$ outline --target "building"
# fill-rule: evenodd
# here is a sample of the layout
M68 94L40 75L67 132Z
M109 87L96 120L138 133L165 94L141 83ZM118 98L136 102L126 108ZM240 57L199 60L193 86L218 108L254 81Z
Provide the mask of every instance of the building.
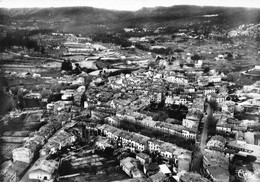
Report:
M213 83L217 83L221 82L221 76L209 76L208 79L209 77L209 82Z
M200 174L191 172L186 172L188 173L183 173L185 174L181 175L179 181L182 182L198 182L196 181L201 182L210 182L210 180L201 176Z
M27 163L31 163L31 161L32 161L34 157L34 152L36 151L34 151L29 148L23 147L19 147L21 148L17 148L12 151L12 157L14 162L17 161L19 161Z
M137 160L140 161L141 165L143 165L151 162L151 159L149 155L142 152L141 152L137 154L136 157Z
M166 164L161 164L163 165L159 165L160 171L162 173L167 176L171 175L171 171L170 170L167 166Z
M120 163L120 167L122 167L122 170L130 177L134 178L138 178L143 177L143 173L139 170L137 166L138 166L138 160L131 157L127 157L127 158L121 160Z
M190 168L191 160L191 155L186 154L182 154L177 157L178 161L178 172L184 171L189 172Z
M228 168L229 170L229 157L219 152L211 151L210 151L206 149L203 152L203 167L206 173L209 175L213 182L229 182L229 178L230 174Z
M14 182L18 181L16 174L16 173L12 168L12 162L10 161L6 161L0 165L0 174L2 182Z
M235 153L238 155L247 156L252 156L256 157L256 161L254 162L260 162L260 146L258 145L249 144L243 141L235 140L237 141L232 141L228 142L227 147L231 149L237 150L239 152Z
M119 126L120 124L120 118L119 118L116 116L110 116L105 119L110 125L115 126Z
M229 182L230 178L229 180L230 176L229 178L230 175L227 169L225 169L221 167L216 166L214 167L207 167L206 171L209 175L213 182Z
M105 150L107 148L111 148L114 147L110 144L109 143L108 139L103 137L98 137L95 143L95 145L98 149Z
M213 135L207 143L207 147L210 148L217 148L221 150L224 150L224 148L226 144L226 140L223 136L217 135L214 136Z
M188 115L188 113L185 119L183 119L182 124L184 126L188 128L198 127L199 122L199 118L195 115Z
M47 160L43 158L39 158L31 168L28 173L29 177L29 179L41 180L45 180L49 181L55 179L55 174L58 169L58 162L53 160Z

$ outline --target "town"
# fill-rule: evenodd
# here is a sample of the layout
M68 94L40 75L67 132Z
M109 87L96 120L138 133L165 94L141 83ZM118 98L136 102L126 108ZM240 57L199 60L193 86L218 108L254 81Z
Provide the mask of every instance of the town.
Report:
M260 104L260 69L258 44L254 42L258 37L260 24L244 24L224 33L216 30L208 33L185 26L169 35L166 27L147 28L143 27L124 27L123 32L113 35L105 34L101 37L90 37L68 32L39 31L31 34L26 45L10 45L7 41L5 47L1 48L1 77L0 158L1 182L56 181L66 182L93 181L138 182L143 181L152 182L167 181L188 182L192 181L211 182L256 182L260 180L260 124L259 120ZM3 33L7 39L9 30ZM213 16L205 15L206 19Z

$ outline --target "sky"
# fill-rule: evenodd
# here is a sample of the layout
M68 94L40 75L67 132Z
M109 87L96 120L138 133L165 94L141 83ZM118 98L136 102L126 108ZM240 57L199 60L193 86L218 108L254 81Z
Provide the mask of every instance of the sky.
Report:
M176 5L188 5L211 6L218 6L235 7L239 7L260 8L260 0L0 0L0 7L9 8L21 8L25 7L29 8L36 7L60 7L83 6L87 6L106 9L121 10L135 11L140 9L143 7L149 7L164 6L164 7Z

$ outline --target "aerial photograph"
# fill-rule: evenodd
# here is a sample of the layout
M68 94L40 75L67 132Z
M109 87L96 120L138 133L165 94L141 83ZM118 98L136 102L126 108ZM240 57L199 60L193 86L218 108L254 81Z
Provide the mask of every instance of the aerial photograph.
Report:
M0 182L260 182L260 0L64 0L0 0Z

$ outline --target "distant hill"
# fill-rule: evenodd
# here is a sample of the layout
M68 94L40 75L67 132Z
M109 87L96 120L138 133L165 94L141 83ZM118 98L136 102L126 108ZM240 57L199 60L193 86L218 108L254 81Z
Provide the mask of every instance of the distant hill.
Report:
M128 11L116 11L87 7L52 8L43 8L7 9L0 9L0 24L11 25L12 22L15 22L17 26L25 27L28 26L36 26L40 28L51 28L66 32L85 33L91 33L101 31L116 31L126 27L144 26L148 28L160 26L181 27L190 23L195 22L199 25L210 22L211 25L218 25L232 27L243 24L254 23L260 23L260 9L235 8L217 7L184 6L173 6L171 7L166 7L144 8L134 12ZM214 17L206 16L206 15L218 15Z

